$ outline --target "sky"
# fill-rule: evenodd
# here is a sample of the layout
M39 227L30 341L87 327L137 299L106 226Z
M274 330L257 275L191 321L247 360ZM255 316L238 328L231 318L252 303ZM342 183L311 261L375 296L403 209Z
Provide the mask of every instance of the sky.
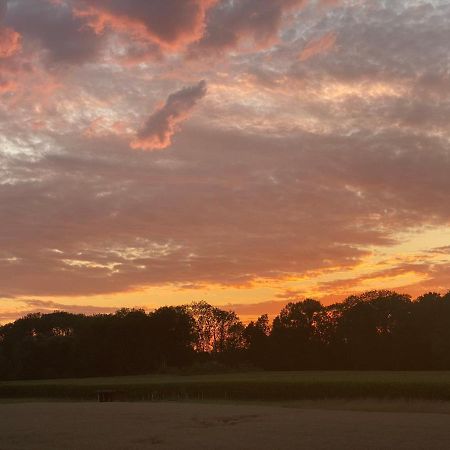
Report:
M416 295L428 291L446 292L450 287L450 2L444 0L101 0L0 0L0 322L7 322L30 312L61 310L90 313L110 312L120 307L152 308L201 300L237 311L244 318L267 312L275 315L286 302L314 296L327 304L354 293L377 288L392 289Z

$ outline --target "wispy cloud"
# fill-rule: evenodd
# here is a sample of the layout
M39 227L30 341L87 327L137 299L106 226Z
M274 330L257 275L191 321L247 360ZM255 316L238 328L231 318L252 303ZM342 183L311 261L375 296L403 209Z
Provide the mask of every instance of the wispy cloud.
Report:
M322 54L331 51L335 47L337 38L336 33L331 32L317 39L309 42L302 51L299 57L300 61L305 61L319 54Z

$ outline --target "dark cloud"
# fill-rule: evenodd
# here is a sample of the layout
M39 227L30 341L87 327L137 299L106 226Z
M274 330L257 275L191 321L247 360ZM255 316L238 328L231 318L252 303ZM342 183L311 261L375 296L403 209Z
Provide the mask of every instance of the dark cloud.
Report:
M144 127L140 130L136 139L131 144L132 148L146 150L153 150L167 148L171 143L172 137L176 132L179 126L189 115L197 103L206 95L207 89L206 82L202 80L196 85L184 88L170 95L164 105L152 115L147 121Z
M24 44L32 48L37 44L46 51L51 63L64 63L77 64L94 60L98 57L102 44L102 38L96 34L93 30L86 26L85 21L74 16L70 7L63 2L50 2L46 0L19 0L10 3L6 20L8 24L23 36Z
M76 14L86 19L99 34L108 29L130 34L136 38L158 44L169 50L180 50L190 44L194 46L191 50L195 53L207 51L215 51L234 48L241 42L250 41L257 47L267 46L275 41L278 36L284 14L307 4L307 0L242 0L238 2L231 0L135 0L124 2L120 0L106 0L100 3L92 0L75 0Z
M183 47L192 42L199 40L203 34L205 17L207 11L217 0L131 0L127 1L117 0L105 0L101 2L94 0L74 0L76 14L87 19L89 23L99 34L109 28L119 32L123 32L133 35L138 38L152 42L167 48L177 49Z

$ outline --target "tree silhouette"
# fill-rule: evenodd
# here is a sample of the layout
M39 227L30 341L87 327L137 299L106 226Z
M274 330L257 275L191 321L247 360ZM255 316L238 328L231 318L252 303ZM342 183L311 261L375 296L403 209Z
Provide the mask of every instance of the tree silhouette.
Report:
M382 289L351 296L341 303L325 306L313 299L288 303L273 320L272 325L266 314L244 326L235 312L222 310L205 302L198 302L185 306L163 307L149 313L139 309L120 309L116 313L90 316L60 312L48 314L31 314L0 327L0 379L20 379L139 374L185 367L203 361L216 361L234 368L243 363L266 369L286 370L299 369L350 369L405 370L450 369L450 294L426 293L413 301L409 296Z

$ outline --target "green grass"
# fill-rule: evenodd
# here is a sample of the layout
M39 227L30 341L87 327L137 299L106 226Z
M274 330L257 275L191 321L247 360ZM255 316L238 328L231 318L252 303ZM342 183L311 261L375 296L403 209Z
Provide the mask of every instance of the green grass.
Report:
M313 372L252 372L214 375L193 375L187 376L161 375L51 380L0 382L0 399L39 398L43 399L94 400L98 390L115 390L123 393L123 398L131 400L237 400L282 401L311 399L362 398L397 399L450 400L450 372Z

